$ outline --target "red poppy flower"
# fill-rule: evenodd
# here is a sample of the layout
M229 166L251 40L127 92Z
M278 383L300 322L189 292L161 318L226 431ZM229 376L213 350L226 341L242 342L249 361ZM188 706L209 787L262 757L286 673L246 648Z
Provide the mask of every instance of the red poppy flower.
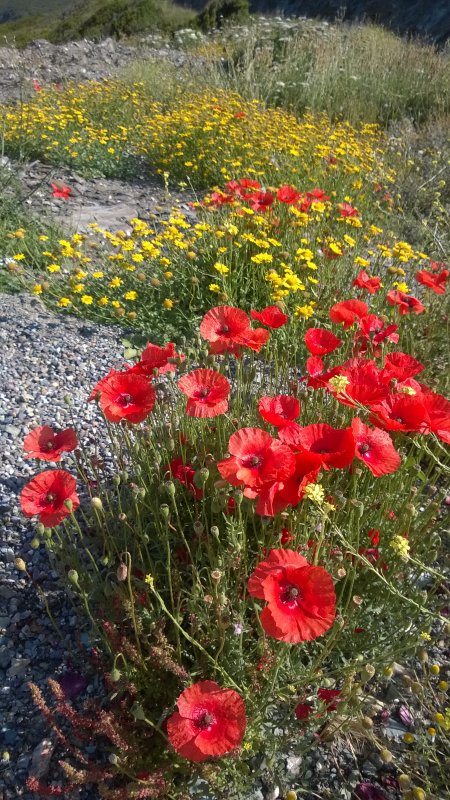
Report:
M267 342L270 336L270 332L261 328L251 329L250 327L243 338L242 345L251 349L256 352L260 352L262 348Z
M353 217L360 217L360 212L348 202L344 202L339 205L340 212L342 218Z
M76 479L64 470L48 470L41 473L31 480L23 489L20 496L20 502L23 513L28 517L38 516L40 522L47 527L57 526L63 519L74 511L79 505L79 500L76 490Z
M310 717L313 712L313 708L311 704L305 703L300 703L296 705L294 711L295 715L298 720L304 720Z
M78 442L76 434L72 428L68 428L58 433L57 433L49 426L37 426L26 436L24 442L25 458L36 458L44 460L57 462L61 460L61 454L64 452L72 452L77 446Z
M395 449L388 433L378 428L373 429L364 424L359 418L352 419L352 427L356 444L355 456L367 466L373 475L377 477L394 472L400 467L401 463L400 455Z
M170 473L171 476L182 484L186 486L189 490L197 499L201 499L203 496L203 491L195 485L194 478L196 470L188 464L185 464L181 457L176 457L171 460L170 463L165 471Z
M43 91L42 90L42 86L38 79L34 78L32 80L32 84L34 91L39 92Z
M421 396L416 396L402 395L398 394L389 396L380 404L373 406L370 422L376 426L387 430L416 431L421 431L426 424L427 418L427 412Z
M325 372L325 365L322 359L318 356L312 356L306 360L306 369L310 377L307 380L307 386L311 387L315 389L325 386L325 383L323 379Z
M337 699L341 695L341 691L336 689L318 688L317 694L319 698L325 705L327 711L331 711L336 710L338 702Z
M230 456L216 464L222 477L233 485L238 486L242 484L252 489L259 488L266 483L285 479L294 472L295 458L291 450L279 441L272 438L269 433L258 428L242 428L230 437L228 448Z
M304 340L307 348L313 356L320 356L331 353L342 344L342 340L340 339L331 332L323 328L310 328L305 332Z
M176 752L191 761L200 762L212 757L222 756L236 749L240 744L244 736L246 727L245 703L238 693L230 688L223 689L215 682L207 680L194 684L183 691L177 700L178 712L173 713L167 721L167 730L169 739Z
M250 328L250 321L246 313L239 308L234 308L231 306L217 306L206 313L200 324L200 332L204 339L214 345L214 353L227 353L225 352L238 348L245 342L245 338Z
M315 483L321 466L320 457L312 453L300 452L295 454L295 469L291 476L282 480L266 484L259 490L256 508L256 513L263 516L274 516L289 506L296 507L303 498L306 486L311 483Z
M418 282L427 287L432 289L437 294L444 294L449 274L449 270L444 270L438 274L431 273L426 270L422 270L417 272L415 277Z
M101 386L99 404L105 416L109 421L118 422L123 419L131 423L139 423L146 419L153 408L155 401L155 391L147 379L143 376L129 372L120 373L114 372L100 382Z
M390 306L398 305L400 314L403 315L410 313L420 314L425 310L425 306L416 298L398 290L392 290L387 293L387 301Z
M306 196L313 201L322 202L329 201L330 197L326 194L324 190L319 188L314 188L313 190L306 193Z
M367 290L369 294L374 294L381 289L381 279L375 276L373 277L369 277L368 273L363 270L361 270L356 279L353 281L352 286L356 286L359 288Z
M359 330L356 336L361 336L368 340L372 339L372 343L376 345L387 339L392 342L397 343L399 339L399 335L395 333L398 329L398 325L394 324L385 327L385 323L381 318L374 314L368 314L359 319Z
M345 394L338 391L334 390L328 379L327 388L338 400L344 404L352 406L358 404L369 406L382 401L388 396L389 391L388 387L383 379L383 374L381 370L380 371L373 360L361 358L354 358L343 364L339 368L334 374L339 376L346 377L348 382L345 388Z
M129 370L152 377L156 369L159 375L176 371L177 367L175 360L184 361L186 357L180 353L176 353L174 343L168 343L165 347L161 347L152 343L148 343L142 353L140 361Z
M68 186L63 185L59 185L55 183L51 183L52 191L52 196L56 198L65 199L63 200L68 200L71 195L73 190Z
M336 429L325 423L313 424L302 428L294 423L279 430L279 436L282 441L302 451L314 454L320 457L319 465L323 465L326 470L330 467L343 468L349 466L355 456L355 442L351 426L344 429Z
M250 311L251 318L272 329L277 329L286 324L288 320L288 316L281 311L276 305L264 308L261 312L253 310Z
M283 185L278 189L277 194L277 199L281 202L288 204L294 204L300 199L301 195L295 188L289 185Z
M429 391L421 394L421 399L426 411L427 417L427 422L429 429L445 443L450 444L450 402L442 395Z
M424 370L424 365L416 359L407 354L396 351L388 354L385 359L383 374L385 380L389 382L392 379L401 382L413 377Z
M350 299L352 300L342 301L332 306L329 313L331 321L335 323L342 323L345 330L348 328L358 319L367 315L368 313L368 305L362 301Z
M232 195L225 193L221 191L215 191L211 193L211 194L208 200L206 201L208 205L212 205L218 207L226 204L230 204L234 203L234 199Z
M269 192L258 191L253 193L249 199L250 203L250 207L256 212L265 212L273 204L274 200L274 196Z
M225 376L213 370L207 369L197 369L183 376L178 382L178 387L188 398L186 409L186 415L199 418L214 417L228 411L228 398L230 390L230 384Z
M258 409L263 419L276 427L281 427L288 424L296 419L300 413L300 403L297 398L287 395L280 395L273 397L265 396L261 398L258 405Z
M266 601L267 605L262 611L260 616L261 622L267 634L279 640L294 643L316 639L332 626L336 612L336 599L331 575L322 567L312 566L298 553L292 550L276 549L269 552L267 559L259 564L249 578L248 591L252 596Z

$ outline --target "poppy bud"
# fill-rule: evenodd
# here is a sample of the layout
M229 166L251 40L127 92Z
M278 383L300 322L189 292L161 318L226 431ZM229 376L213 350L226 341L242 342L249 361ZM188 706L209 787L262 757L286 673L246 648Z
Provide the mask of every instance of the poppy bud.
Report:
M203 468L195 473L193 480L196 487L200 489L204 487L209 477L209 471L207 468Z
M362 724L365 729L370 730L373 728L373 721L371 718L367 716L363 716L361 722L362 720Z
M175 497L176 489L175 485L173 481L167 481L165 484L165 488L170 497Z
M124 480L122 481L127 482L129 478L129 475L127 471L126 470L122 470L120 474L121 480Z
M124 512L120 512L118 516L119 521L123 522L126 521L127 517L127 516Z
M113 669L111 672L111 680L116 683L117 682L119 681L121 677L121 673L120 672L117 668L113 668Z
M166 504L164 504L160 506L160 512L164 518L168 518L170 514L170 510L168 505Z
M405 790L409 788L411 784L411 780L409 776L405 774L400 774L397 779L400 786L401 790Z
M132 706L130 710L131 715L133 716L135 720L145 720L145 715L144 711L142 707L139 703L135 702Z
M170 438L169 438L166 445L167 449L169 452L173 452L175 449L176 445L174 439Z
M36 550L39 548L40 544L40 542L38 538L33 538L31 542L30 543L31 548L35 550Z
M423 664L427 663L429 658L427 652L424 648L420 648L417 653L417 656L420 662Z
M39 535L44 535L45 530L45 526L41 523L38 523L36 526L36 530Z
M210 530L211 535L213 535L219 542L220 538L220 532L218 527L216 526L212 526Z
M94 497L92 498L91 499L91 504L94 509L98 511L103 511L103 507L102 500L98 497Z
M240 490L236 490L234 493L234 498L237 505L241 505L243 501L243 496L244 498L243 492Z
M109 557L106 555L100 559L100 564L101 562L102 566L107 566L109 563Z
M19 557L15 559L14 563L16 568L20 571L26 571L26 566L25 561L21 558Z
M384 748L379 753L380 757L384 764L385 763L390 763L393 759L393 755L388 749Z
M121 563L118 567L116 572L117 580L120 581L124 581L127 579L128 571L127 566L123 563Z
M67 574L68 579L72 584L78 588L79 588L79 576L76 570L72 569L70 569Z
M112 765L116 765L119 763L119 759L117 755L118 754L112 753L108 755L108 760Z

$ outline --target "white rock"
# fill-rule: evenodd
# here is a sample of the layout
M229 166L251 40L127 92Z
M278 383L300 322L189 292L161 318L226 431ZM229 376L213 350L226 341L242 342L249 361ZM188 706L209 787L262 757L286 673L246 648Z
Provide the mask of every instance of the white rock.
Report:
M38 779L42 779L48 772L51 759L55 748L55 744L50 738L45 738L37 745L33 751L29 775Z

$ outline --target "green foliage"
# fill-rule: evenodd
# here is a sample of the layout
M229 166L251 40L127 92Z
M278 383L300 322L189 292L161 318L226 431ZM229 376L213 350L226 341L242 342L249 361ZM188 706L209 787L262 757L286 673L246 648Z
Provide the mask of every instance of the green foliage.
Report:
M249 6L249 0L210 0L207 6L199 15L198 19L200 26L203 30L209 30L222 27L225 22L241 22L246 20L249 16L250 11Z
M59 5L51 9L47 3L38 9L30 8L33 13L10 21L0 26L0 33L20 46L24 46L30 41L37 38L44 38L56 42L75 40L81 38L101 39L110 36L116 37L127 36L155 30L170 33L179 28L194 23L195 13L169 0L113 0L106 2L102 0L89 0L70 11L64 11Z

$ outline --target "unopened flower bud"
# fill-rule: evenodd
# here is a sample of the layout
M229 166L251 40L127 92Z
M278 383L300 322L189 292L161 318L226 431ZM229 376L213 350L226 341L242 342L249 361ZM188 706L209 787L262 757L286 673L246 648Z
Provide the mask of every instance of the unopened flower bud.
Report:
M411 784L411 778L407 775L403 773L398 776L398 782L400 786L401 790L405 790L409 788Z
M115 666L111 672L111 680L116 683L117 682L120 680L121 676L121 673Z
M209 470L204 467L195 473L194 478L194 483L197 488L203 488L207 481L209 477Z
M31 542L30 543L31 548L35 550L36 550L39 548L40 544L40 542L38 538L33 538Z
M145 715L144 711L142 707L139 703L135 702L132 706L130 710L130 712L134 718L134 719L139 720L145 720Z
M363 716L361 721L364 728L368 730L372 729L374 724L372 719L368 716Z
M117 579L119 581L124 581L127 579L128 571L126 564L122 563L118 566L116 573Z
M212 526L210 530L211 535L213 535L218 541L220 538L220 532L218 527L216 526Z
M25 562L22 558L18 557L17 557L14 562L16 569L20 571L26 571L26 566Z
M174 497L176 492L176 488L175 485L173 481L167 481L165 484L165 489L169 495L169 496Z
M242 504L244 495L243 494L242 490L236 490L234 493L234 497L236 504L236 505L240 506Z
M116 753L110 753L108 756L108 760L112 765L116 765L119 763L119 759Z
M423 688L420 682L416 681L415 681L411 683L411 690L414 694L418 695L422 694L423 690Z
M69 498L67 498L64 502L64 506L70 511L72 511L73 507L73 501Z
M124 512L120 512L118 516L119 521L124 522L126 521L127 517L127 516Z
M98 497L92 497L91 500L91 504L94 509L98 511L103 511L103 505L102 500Z
M390 763L393 759L393 755L388 749L384 748L379 752L379 755L383 763Z
M176 446L175 442L173 438L169 438L167 441L166 446L168 451L170 452L174 451Z
M79 576L77 571L73 569L70 569L67 574L68 580L72 583L77 587L79 586Z
M424 648L420 648L417 653L417 656L419 660L422 664L428 663L429 657L427 652Z
M168 505L166 504L162 504L160 507L160 512L162 516L166 519L168 518L170 514L170 510Z
M36 526L36 530L39 535L44 535L45 530L45 526L41 523L38 523Z

